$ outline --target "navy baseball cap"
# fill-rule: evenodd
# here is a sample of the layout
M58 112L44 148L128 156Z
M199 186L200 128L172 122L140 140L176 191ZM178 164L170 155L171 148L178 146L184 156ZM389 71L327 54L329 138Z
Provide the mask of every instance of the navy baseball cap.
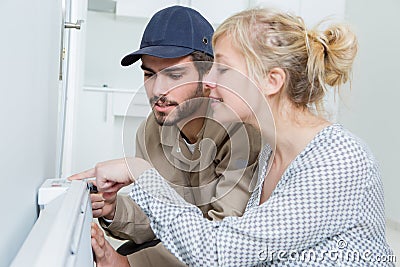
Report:
M185 56L195 51L201 51L213 57L211 42L212 35L214 31L211 25L200 13L193 9L181 6L172 6L156 12L147 25L141 40L140 49L124 57L121 61L121 66L128 66L140 59L142 55L149 55L162 58L176 58Z

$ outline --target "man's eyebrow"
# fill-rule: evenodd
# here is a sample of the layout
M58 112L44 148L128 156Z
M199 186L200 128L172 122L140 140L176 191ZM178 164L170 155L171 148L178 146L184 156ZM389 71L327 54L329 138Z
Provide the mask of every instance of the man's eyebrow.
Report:
M188 67L182 66L172 66L161 70L161 72L169 73L179 71L185 71L189 68ZM147 71L154 73L156 73L156 71L148 67L147 67L143 64L140 66L142 70Z
M140 66L142 70L152 72L153 73L157 73L155 71L150 68L149 68L142 64L141 66Z
M189 68L188 67L182 66L172 66L167 68L166 68L161 71L163 72L167 72L167 73L179 71L185 71Z

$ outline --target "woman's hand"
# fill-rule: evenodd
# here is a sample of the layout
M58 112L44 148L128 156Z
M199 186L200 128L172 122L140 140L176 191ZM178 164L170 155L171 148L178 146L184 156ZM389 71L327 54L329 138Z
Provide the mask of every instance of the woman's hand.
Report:
M119 189L130 184L134 181L134 177L137 177L147 169L151 168L151 165L146 161L142 159L136 158L124 158L120 159L112 160L96 164L94 168L88 170L74 175L68 178L70 180L79 180L87 178L96 177L96 183L97 187L100 192L110 193L114 193L119 191Z

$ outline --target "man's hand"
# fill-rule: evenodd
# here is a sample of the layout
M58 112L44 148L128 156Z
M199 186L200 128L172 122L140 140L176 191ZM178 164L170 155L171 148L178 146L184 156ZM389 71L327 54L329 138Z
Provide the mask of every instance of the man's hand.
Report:
M102 230L94 223L92 223L91 228L91 242L93 251L95 256L96 266L99 267L112 267L116 266L121 267L128 267L130 266L126 256L123 256L117 253L114 249L105 238Z
M113 220L114 218L115 213L116 209L116 198L117 194L115 193L91 193L90 196L92 205L92 209L93 217L96 218L103 217L106 219Z

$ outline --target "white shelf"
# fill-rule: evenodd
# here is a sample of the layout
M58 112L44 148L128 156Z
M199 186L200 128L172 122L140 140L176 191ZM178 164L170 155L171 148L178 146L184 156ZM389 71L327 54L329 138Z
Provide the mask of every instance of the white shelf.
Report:
M105 109L105 117L108 118L110 113L114 116L126 117L124 116L146 118L151 111L150 106L148 102L147 96L145 92L140 90L140 91L124 88L116 88L97 86L84 86L82 91L97 93L101 93L106 94L107 98Z

